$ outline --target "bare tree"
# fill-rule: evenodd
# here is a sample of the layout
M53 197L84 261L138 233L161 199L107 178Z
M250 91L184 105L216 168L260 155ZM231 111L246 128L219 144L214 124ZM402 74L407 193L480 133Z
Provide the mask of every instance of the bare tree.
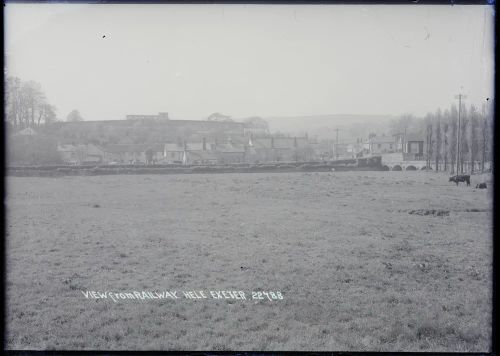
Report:
M15 130L30 127L39 126L42 121L46 123L51 121L55 121L55 107L48 103L40 84L33 81L22 82L20 78L14 77L7 77L4 88L6 101L5 106L5 118L10 127Z
M72 110L67 116L66 121L69 122L74 122L83 121L83 117L81 115L78 110Z
M4 107L5 113L4 118L6 126L11 128L16 129L18 125L18 113L17 109L18 93L18 84L19 78L13 77L7 77L4 83L4 96L5 102Z
M450 124L451 130L450 134L449 147L451 163L451 172L453 175L456 171L458 173L457 151L458 119L458 112L457 108L455 104L452 104L450 112Z
M433 124L432 126L433 118L433 114L429 113L428 113L425 120L426 122L426 146L427 150L426 155L426 167L427 169L431 168L431 162L433 151L432 147L433 145L432 137L433 133Z
M56 112L56 107L47 103L41 106L40 115L38 121L38 125L39 127L41 118L44 124L49 124L54 122L57 121Z
M448 133L449 135L450 118L450 114L449 110L446 109L444 112L443 119L444 123L443 128L443 149L444 171L447 171L448 156L449 148L449 140Z
M42 106L46 104L46 99L40 84L33 81L28 81L23 84L21 89L23 92L23 96L25 100L26 112L29 113L28 124L27 126L31 127L35 127L35 119L37 115L41 110Z
M460 152L459 156L460 162L459 161L460 169L460 173L464 173L464 165L465 159L470 151L469 146L468 137L467 133L469 125L469 118L465 104L466 103L462 103L460 123Z
M484 173L485 168L485 164L487 157L487 153L490 139L490 114L488 105L489 100L487 98L488 102L483 104L482 110L481 127L481 172Z
M477 159L479 149L479 145L477 132L478 128L478 113L476 108L473 104L470 109L470 167L470 173L472 174L474 173L475 163Z
M250 127L256 128L269 129L269 125L267 121L260 117L254 116L252 117L246 118L243 122Z
M390 125L390 134L394 135L397 134L404 133L405 131L406 130L412 126L415 120L414 116L410 114L402 114L400 117L395 119L391 120Z
M222 114L218 112L214 113L213 113L207 117L207 121L217 121L228 122L232 122L231 116Z
M255 117L250 117L244 120L245 127L253 130L257 130L265 134L269 134L269 125L267 121L260 117L254 116Z
M441 139L442 141L441 132L441 118L442 114L441 113L441 109L438 109L436 113L436 131L435 152L435 169L437 173L439 170L439 164L441 157L440 153L441 151Z

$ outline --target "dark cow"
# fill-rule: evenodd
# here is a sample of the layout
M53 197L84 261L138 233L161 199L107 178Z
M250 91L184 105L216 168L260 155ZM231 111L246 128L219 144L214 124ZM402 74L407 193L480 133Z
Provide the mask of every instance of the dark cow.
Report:
M479 189L487 189L487 184L485 183L480 183L476 185L476 188Z
M466 182L468 187L469 185L470 187L470 175L456 175L449 178L450 183L451 182L455 182L458 187L459 182Z

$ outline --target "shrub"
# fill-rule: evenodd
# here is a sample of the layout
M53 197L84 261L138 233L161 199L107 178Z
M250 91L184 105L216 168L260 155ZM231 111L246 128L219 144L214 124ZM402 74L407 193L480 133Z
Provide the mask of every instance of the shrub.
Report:
M36 165L61 164L62 160L57 149L57 144L56 140L48 137L35 135L37 136L12 136L8 138L8 142L6 146L7 150L7 161L9 165L13 165L17 164L22 165Z

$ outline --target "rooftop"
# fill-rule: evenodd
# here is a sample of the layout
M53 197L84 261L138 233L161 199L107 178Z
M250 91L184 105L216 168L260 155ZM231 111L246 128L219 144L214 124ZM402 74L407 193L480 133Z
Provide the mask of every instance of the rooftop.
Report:
M218 144L215 146L215 150L218 152L227 153L244 153L245 151L245 147L242 145L240 145L228 143L229 144Z
M406 141L414 141L412 142L419 141L424 141L424 138L419 135L415 134L408 134L406 137Z
M218 158L215 153L216 152L210 151L197 150L195 151L186 151L186 153L188 160L217 160Z
M377 137L372 137L370 140L370 142L375 144L382 143L394 143L396 142L395 137L391 136L375 136Z
M252 138L252 145L257 148L272 148L273 143L275 149L292 149L296 147L305 147L310 143L307 137L259 137L255 138Z
M115 153L134 152L137 153L145 152L146 150L151 149L155 152L163 152L164 148L162 144L110 144L103 147L104 152Z

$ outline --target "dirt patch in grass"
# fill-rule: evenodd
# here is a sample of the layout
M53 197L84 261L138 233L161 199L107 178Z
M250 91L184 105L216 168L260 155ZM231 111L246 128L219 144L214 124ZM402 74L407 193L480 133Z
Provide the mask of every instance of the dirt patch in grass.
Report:
M408 214L421 215L443 216L449 216L450 212L449 210L435 209L418 209L414 210L410 210L409 209Z

